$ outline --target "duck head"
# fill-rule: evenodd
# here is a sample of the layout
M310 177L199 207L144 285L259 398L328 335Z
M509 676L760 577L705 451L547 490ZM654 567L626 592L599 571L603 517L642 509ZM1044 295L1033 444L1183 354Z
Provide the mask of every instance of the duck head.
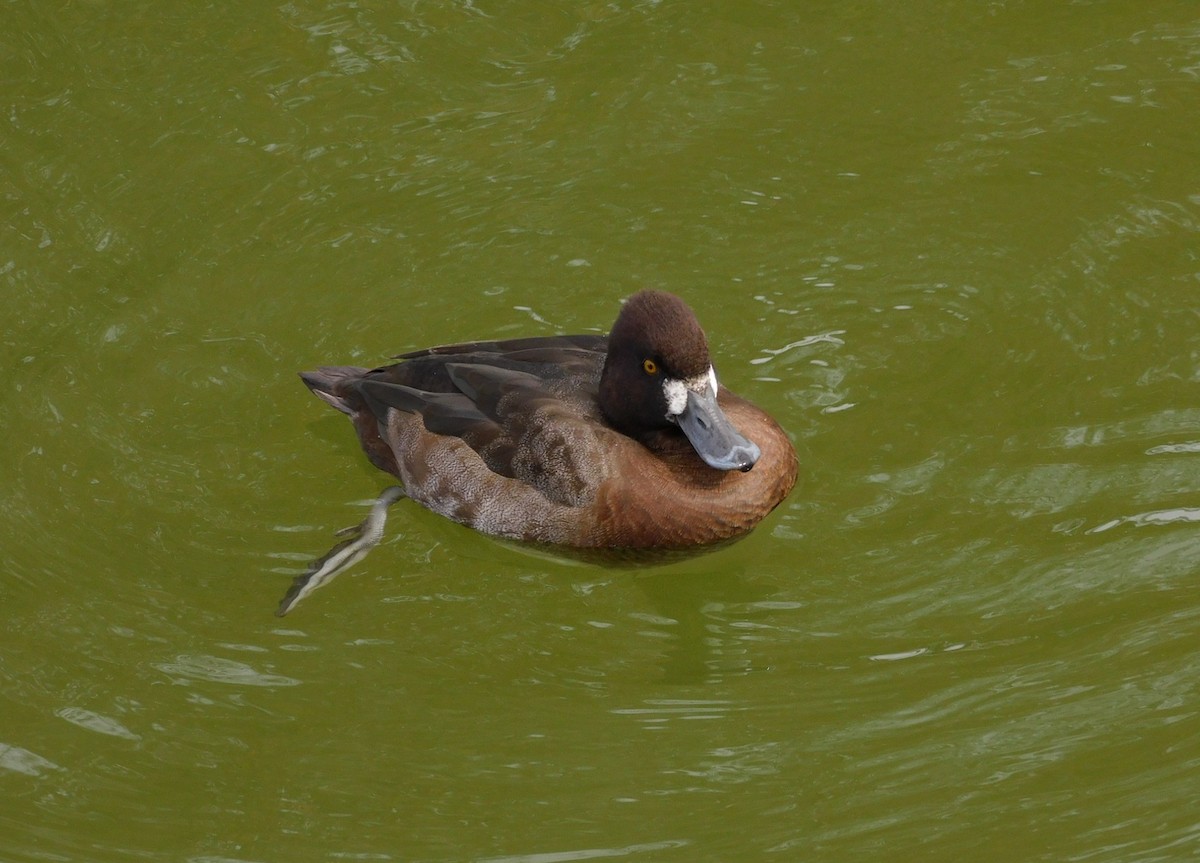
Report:
M715 469L749 471L760 457L759 448L736 429L717 403L718 382L710 359L706 336L692 311L679 297L663 292L646 290L627 299L609 335L608 350L599 385L600 408L614 427L636 439L677 425L703 461Z

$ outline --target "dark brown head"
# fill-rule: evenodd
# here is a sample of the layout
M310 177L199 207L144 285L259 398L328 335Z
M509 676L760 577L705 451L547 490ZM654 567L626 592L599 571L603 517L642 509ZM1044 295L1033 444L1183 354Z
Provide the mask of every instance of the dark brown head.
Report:
M605 415L615 428L635 439L677 425L688 438L698 455L712 468L750 470L759 457L758 447L740 434L717 405L718 382L712 366L706 337L692 310L680 298L664 292L647 290L637 293L625 303L609 336L608 351L600 383L599 401Z

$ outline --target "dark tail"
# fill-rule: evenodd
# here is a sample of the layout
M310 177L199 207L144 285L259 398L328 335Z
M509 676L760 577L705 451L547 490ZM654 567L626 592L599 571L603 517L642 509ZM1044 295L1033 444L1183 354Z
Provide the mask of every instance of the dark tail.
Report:
M347 399L350 394L341 387L344 382L360 379L368 370L360 367L342 366L322 367L315 371L301 372L300 377L315 395L338 410L350 416L354 415L355 409Z

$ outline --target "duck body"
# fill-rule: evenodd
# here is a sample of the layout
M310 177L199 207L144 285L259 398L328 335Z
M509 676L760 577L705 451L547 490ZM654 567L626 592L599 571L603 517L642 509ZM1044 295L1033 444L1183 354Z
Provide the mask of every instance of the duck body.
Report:
M301 374L314 394L350 417L373 465L400 478L407 496L433 511L482 532L513 539L588 548L683 548L734 539L748 532L786 497L797 477L797 458L787 435L769 415L716 383L703 333L687 305L670 294L646 290L628 300L610 334L517 339L436 347L404 354L396 364L370 370L341 366Z

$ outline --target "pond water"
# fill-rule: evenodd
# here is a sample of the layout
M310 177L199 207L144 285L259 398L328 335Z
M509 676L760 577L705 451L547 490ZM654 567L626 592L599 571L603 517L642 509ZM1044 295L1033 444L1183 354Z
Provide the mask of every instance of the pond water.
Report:
M1200 18L1193 3L847 3L522 2L46 3L17 0L0 12L4 322L0 517L0 858L11 861L502 861L1193 860L1200 852L1200 337L1200 174L1195 131L1200 99ZM705 324L724 383L769 410L793 436L802 462L798 489L749 539L707 555L652 568L600 566L493 541L403 502L393 508L384 544L281 621L272 613L291 580L389 481L365 462L346 420L308 395L294 372L323 363L373 364L404 350L467 339L607 330L623 297L648 285L684 295Z

